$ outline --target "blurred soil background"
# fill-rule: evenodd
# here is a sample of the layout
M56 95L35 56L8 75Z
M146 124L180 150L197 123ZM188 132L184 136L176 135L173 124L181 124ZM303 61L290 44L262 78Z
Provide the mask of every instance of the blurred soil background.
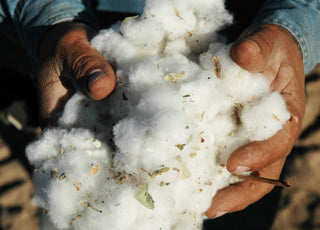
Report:
M25 156L25 146L40 134L36 86L33 76L34 70L22 47L0 33L0 173L0 230L39 230L39 215L41 211L32 203L33 187L31 179L33 170ZM320 64L306 77L306 93L307 97L306 112L303 122L303 127L300 137L287 161L281 178L290 182L291 188L276 188L261 200L244 210L233 214L228 214L218 219L205 221L204 229L241 230L320 230L320 97ZM236 16L236 23L228 31L234 35L233 40L246 25L238 25ZM250 4L259 7L263 1L255 0ZM248 23L252 15L246 14ZM245 9L237 9L241 12ZM106 27L106 23L101 26Z

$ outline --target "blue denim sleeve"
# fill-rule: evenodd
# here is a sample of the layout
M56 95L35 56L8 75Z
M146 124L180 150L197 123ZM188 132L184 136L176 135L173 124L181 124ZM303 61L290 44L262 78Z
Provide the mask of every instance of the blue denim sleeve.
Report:
M258 14L254 21L255 24L268 23L275 24L281 26L289 31L297 41L300 47L304 63L305 73L309 73L320 60L320 0L267 0L261 10Z
M97 28L97 23L90 6L90 0L5 0L0 2L0 30L25 45L32 59L36 60L38 45L43 34L50 26L62 22L74 20L85 22Z
M142 13L144 8L145 0L99 0L99 2L97 6L97 10L104 11L122 12L129 13L138 13L136 14Z

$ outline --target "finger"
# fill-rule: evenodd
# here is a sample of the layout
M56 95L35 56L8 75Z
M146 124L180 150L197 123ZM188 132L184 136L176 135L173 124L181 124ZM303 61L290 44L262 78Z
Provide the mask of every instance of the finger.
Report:
M305 98L303 87L303 78L299 78L289 65L285 65L280 68L274 81L271 86L272 89L280 92L284 99L291 117L275 135L264 141L259 141L250 143L235 150L230 156L227 163L227 167L229 171L239 173L243 171L253 170L254 171L261 169L283 157L288 155L291 151L295 141L298 137L301 129L302 118L304 114L305 106L304 108Z
M213 198L211 207L207 210L206 214L209 218L213 218L218 217L225 214L241 210L245 208L251 204L257 201L272 190L274 186L269 184L254 181L244 180L244 181L234 185L229 186L217 192L217 193ZM285 161L285 158L284 158L265 168L259 172L259 176L274 179L278 179Z
M62 57L65 57L66 62L62 72L62 77L66 77L72 80L72 81L77 88L92 99L99 100L104 98L112 92L116 84L116 76L110 64L94 49L90 45L87 35L81 30L70 31L67 36L62 39L60 43L64 50Z
M286 122L281 130L280 130L273 136L267 140L261 141L252 142L246 145L240 147L233 152L230 156L227 162L227 168L230 172L239 173L246 171L255 171L259 170L284 157L288 155L291 151L295 141L299 134L300 129L299 129L297 124L298 120L292 118Z

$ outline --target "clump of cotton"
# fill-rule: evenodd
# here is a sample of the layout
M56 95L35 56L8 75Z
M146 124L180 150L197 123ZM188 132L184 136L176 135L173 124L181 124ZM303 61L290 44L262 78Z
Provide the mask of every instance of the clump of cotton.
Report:
M35 199L40 206L48 211L49 219L60 229L180 229L199 229L205 217L203 213L209 208L212 198L218 190L228 185L237 179L223 167L230 154L238 147L252 141L263 140L275 134L290 117L285 104L279 93L270 91L268 80L261 74L248 73L233 63L229 56L229 46L217 42L216 31L224 25L231 22L231 18L224 8L222 0L163 0L159 1L148 0L143 14L138 17L127 18L116 28L101 31L92 41L92 45L117 68L118 85L112 95L101 101L91 101L79 94L74 95L66 105L57 127L47 129L40 138L28 146L27 155L30 161L36 168L34 175Z

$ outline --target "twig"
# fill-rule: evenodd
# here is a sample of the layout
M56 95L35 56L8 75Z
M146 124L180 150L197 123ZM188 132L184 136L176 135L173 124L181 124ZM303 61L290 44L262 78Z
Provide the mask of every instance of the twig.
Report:
M275 186L290 187L289 183L285 181L282 181L273 179L265 178L257 176L251 175L245 175L233 174L236 176L240 179L244 179L251 180L259 182L267 183L275 185Z

